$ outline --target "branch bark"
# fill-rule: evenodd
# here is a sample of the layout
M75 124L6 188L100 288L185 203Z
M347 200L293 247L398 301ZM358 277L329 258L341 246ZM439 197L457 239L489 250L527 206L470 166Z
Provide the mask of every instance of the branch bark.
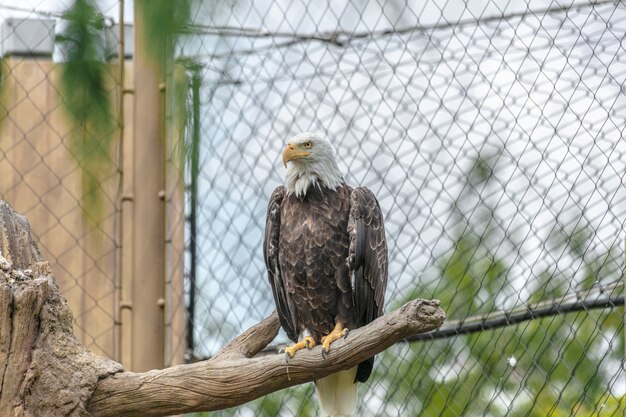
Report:
M323 359L320 347L302 351L287 362L284 355L257 355L276 335L280 326L276 312L239 336L214 357L206 361L142 373L125 372L118 363L91 353L79 343L72 333L72 315L67 303L60 295L47 263L43 261L36 244L31 237L28 222L0 200L0 416L163 416L187 412L216 410L238 405L278 390L317 379L337 371L349 368L411 335L435 329L442 324L445 316L437 301L415 300L362 328L351 331L347 338L333 343L330 353Z
M127 372L114 375L101 381L89 403L89 410L95 415L104 417L123 416L161 416L179 413L218 410L242 404L280 389L315 380L337 371L347 369L380 352L407 336L431 330L440 326L445 317L437 301L413 300L394 312L385 315L364 327L351 331L346 339L334 342L330 352L324 359L321 354L321 346L299 352L287 362L284 355L272 355L249 358L273 339L279 327L278 319L275 313L248 331L247 335L256 334L260 340L250 342L250 337L241 337L219 354L206 361L138 374ZM249 347L247 343L254 343L254 348Z

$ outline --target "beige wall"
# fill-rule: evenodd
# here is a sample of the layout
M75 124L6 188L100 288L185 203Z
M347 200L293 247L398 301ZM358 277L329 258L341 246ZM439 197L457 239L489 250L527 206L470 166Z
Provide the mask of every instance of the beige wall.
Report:
M130 62L125 72L127 94L125 95L124 140L126 146L121 146L120 135L116 134L111 164L102 168L103 215L96 227L85 224L79 203L81 195L81 171L69 152L70 127L60 100L58 86L59 66L49 60L30 58L6 58L4 63L3 112L4 119L0 128L0 197L28 218L44 256L50 263L62 293L68 300L74 313L76 335L89 349L124 363L124 346L130 343L121 337L141 338L141 329L124 330L122 290L124 281L133 278L124 273L120 260L123 254L122 223L122 173L129 168L132 137L132 70ZM183 202L179 177L174 173L169 176L166 202L168 218L164 226L168 240L164 242L160 262L164 259L172 264L166 266L167 277L162 277L160 282L169 296L165 298L166 324L176 332L165 331L170 352L164 352L164 364L182 363L184 348L184 302L182 298ZM118 72L116 66L111 64L111 94L117 105L121 91L114 79ZM132 306L125 306L132 315Z

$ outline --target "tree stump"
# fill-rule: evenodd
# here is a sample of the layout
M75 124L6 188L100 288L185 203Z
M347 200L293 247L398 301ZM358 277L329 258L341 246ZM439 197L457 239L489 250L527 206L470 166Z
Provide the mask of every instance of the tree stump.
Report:
M47 262L43 260L36 243L32 238L27 220L16 213L7 203L0 201L0 416L90 416L85 407L99 380L123 370L120 364L93 354L81 345L73 334L72 325L73 320L70 308L59 292Z

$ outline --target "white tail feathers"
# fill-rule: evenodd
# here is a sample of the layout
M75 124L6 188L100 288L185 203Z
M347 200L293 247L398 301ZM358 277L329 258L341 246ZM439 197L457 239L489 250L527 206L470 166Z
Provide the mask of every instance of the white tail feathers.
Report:
M355 381L357 366L348 370L332 374L315 382L318 400L324 416L335 417L351 417L356 409L357 403L357 385Z

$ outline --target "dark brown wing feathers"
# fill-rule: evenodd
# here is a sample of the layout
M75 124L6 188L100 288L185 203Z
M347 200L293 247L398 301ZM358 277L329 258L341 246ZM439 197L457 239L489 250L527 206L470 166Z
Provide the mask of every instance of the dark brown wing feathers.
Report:
M358 187L351 193L351 206L348 224L348 231L350 238L348 265L353 275L353 287L354 303L356 311L356 323L358 327L368 324L383 313L384 297L387 281L387 248L382 213L375 197L371 191L364 187ZM366 382L370 375L373 367L374 358L370 358L358 365L355 381Z
M357 312L358 325L362 326L370 322L382 314L387 280L387 248L382 215L378 202L372 192L364 187L358 187L351 193L351 202L350 217L348 223L348 231L350 235L350 248L348 260L349 269L354 272L354 284L355 305Z
M281 214L280 207L284 198L285 190L284 186L279 186L274 191L271 196L268 206L266 218L266 224L263 250L265 263L268 271L269 280L281 324L290 339L297 339L297 335L296 326L289 308L286 292L286 286L281 273L279 264L280 218Z

